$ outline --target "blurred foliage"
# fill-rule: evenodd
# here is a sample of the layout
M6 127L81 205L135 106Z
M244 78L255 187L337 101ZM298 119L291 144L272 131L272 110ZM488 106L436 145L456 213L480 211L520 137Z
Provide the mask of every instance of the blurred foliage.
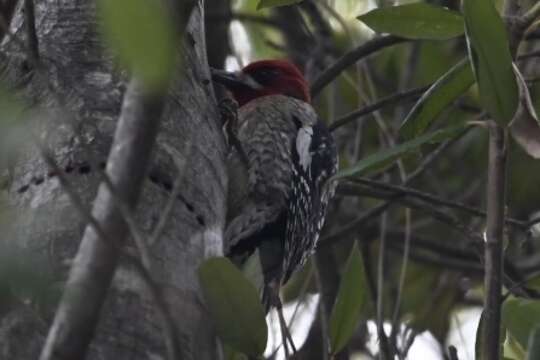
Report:
M303 0L259 0L257 6L257 10L274 7L282 6L293 5L302 1Z
M464 8L465 20L470 57L476 79L480 89L481 100L484 107L496 121L505 124L511 121L516 111L518 100L518 89L512 66L512 58L509 47L506 27L491 1L465 1Z
M333 177L338 180L344 178L352 177L366 174L367 173L379 170L394 162L402 156L412 151L425 144L432 143L437 143L452 137L464 129L464 126L456 126L435 131L431 133L420 136L412 140L382 151L366 157L351 167L338 171L338 173Z
M145 84L151 90L160 89L167 85L175 64L175 52L178 41L172 16L168 13L164 3L157 1L135 0L117 0L113 1L99 0L98 5L99 13L102 19L99 24L105 38L122 63L134 72Z
M376 32L381 33L387 33L411 39L440 40L447 40L462 35L464 31L464 25L462 17L457 13L441 7L432 5L425 3L412 3L404 5L381 8L373 10L358 17L359 19Z
M210 258L199 267L199 278L208 308L216 327L217 332L223 341L236 351L253 356L261 355L265 349L267 341L268 331L265 321L265 313L259 299L259 293L248 279L226 258Z
M17 217L28 215L14 208L10 202L9 190L12 176L12 167L22 147L30 141L31 135L31 113L25 103L12 92L0 85L0 317L13 307L22 304L30 307L44 316L48 316L56 304L61 294L61 286L53 276L48 259L37 251L29 251L13 241L14 228L17 224Z
M400 133L407 138L421 135L437 117L440 113L448 107L451 103L464 94L467 89L474 83L474 80L469 61L465 60L457 64L435 82L423 95L408 114L400 128Z
M345 347L356 330L363 310L367 302L369 289L367 285L362 257L358 248L358 244L355 242L352 247L350 255L345 268L330 319L329 331L330 343L330 347L332 354L336 354Z

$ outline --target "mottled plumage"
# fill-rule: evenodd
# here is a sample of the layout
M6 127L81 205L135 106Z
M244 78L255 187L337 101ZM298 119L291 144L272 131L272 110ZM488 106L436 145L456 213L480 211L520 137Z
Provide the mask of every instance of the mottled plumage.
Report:
M310 104L282 95L272 95L256 99L241 107L238 112L240 126L238 136L249 161L248 170L234 151L229 158L230 190L229 224L226 231L227 253L238 258L245 258L264 242L273 241L278 248L272 248L276 256L265 282L276 277L280 284L286 281L297 267L303 264L314 249L325 217L327 204L334 192L334 185L326 181L335 173L337 164L335 145L326 127L318 118ZM269 228L278 229L272 232Z
M335 183L328 181L337 169L337 154L335 144L326 126L318 117L310 103L306 83L297 69L288 63L277 61L264 61L249 65L237 77L241 80L216 75L232 92L241 105L238 111L238 139L247 158L247 165L235 149L228 158L229 180L228 223L225 235L226 254L245 270L259 286L268 305L268 287L276 289L288 280L294 271L303 264L315 248L324 220L328 203L334 193Z

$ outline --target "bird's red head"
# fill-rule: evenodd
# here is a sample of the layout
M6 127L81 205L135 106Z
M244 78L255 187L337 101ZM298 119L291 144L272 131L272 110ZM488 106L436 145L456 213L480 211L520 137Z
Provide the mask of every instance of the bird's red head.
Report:
M299 69L291 63L285 60L262 60L250 64L237 73L230 73L219 70L212 70L212 76L214 81L222 84L229 89L240 106L245 104L252 100L263 96L280 94L293 97L306 102L310 102L309 86Z

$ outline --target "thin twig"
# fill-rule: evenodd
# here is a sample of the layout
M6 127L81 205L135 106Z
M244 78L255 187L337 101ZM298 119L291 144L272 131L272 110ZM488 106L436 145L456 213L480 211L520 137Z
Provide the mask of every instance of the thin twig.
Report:
M410 259L416 262L439 267L444 270L453 270L462 272L469 275L471 273L481 275L484 273L483 267L478 261L478 259L472 260L465 260L455 257L447 256L443 253L431 253L421 250L417 250L413 247L409 255ZM389 250L403 254L403 246L397 242L393 242L388 245Z
M329 125L329 130L333 131L338 128L349 123L350 122L387 106L399 103L403 101L411 100L417 98L427 90L430 87L428 86L421 87L412 89L406 91L393 94L382 99L374 103L357 110L355 110L347 114L335 121Z
M327 249L321 249L315 253L314 259L315 273L317 282L318 290L320 294L319 307L322 311L320 312L321 320L321 331L324 337L322 338L328 338L329 334L329 322L333 306L338 293L340 278L338 271L338 265L335 261L333 249ZM325 351L322 358L326 359L329 357L328 345L324 343L323 348ZM342 359L343 353L341 352L335 356Z
M540 17L540 2L538 2L530 8L522 17L522 20L526 25L528 27Z
M179 196L182 189L182 184L183 180L182 175L184 172L184 168L188 160L191 156L192 146L190 140L186 145L187 151L185 157L180 158L174 155L177 153L171 149L168 154L173 158L176 167L178 171L168 200L158 222L149 238L148 243L151 247L155 245L161 237L165 229L165 227L169 219L178 196Z
M391 338L395 338L400 328L399 319L401 308L402 294L403 294L410 253L411 245L411 209L405 209L405 229L403 253L402 261L399 278L398 287L394 309L392 319L392 329ZM397 348L397 342L395 342Z
M161 321L163 325L167 352L167 358L171 360L182 358L182 354L178 339L181 339L180 335L172 317L170 307L166 301L161 287L157 285L156 281L146 267L136 258L124 252L123 252L122 260L127 261L134 271L146 286L157 309L158 314L161 318Z
M410 40L390 35L391 36L377 37L369 41L347 53L340 58L332 65L328 68L315 80L311 86L311 93L313 97L317 96L323 88L340 75L341 72L358 61L384 48L408 41Z
M228 23L234 20L249 22L256 24L272 27L277 29L281 29L278 23L270 17L266 16L252 14L239 12L234 12L224 16L207 16L206 20L214 22L226 22Z
M319 247L323 246L327 246L339 241L346 239L353 234L366 223L379 215L387 209L395 199L396 199L401 195L396 195L396 197L362 213L358 218L345 225L333 233L326 236L319 242ZM407 178L403 183L403 186L413 181L421 175L438 157L456 141L462 137L468 130L469 128L452 139L446 141L437 147L434 151L424 158L422 162Z
M353 178L352 182L364 184L371 187L390 191L394 195L398 194L415 197L430 203L463 211L471 215L481 217L486 217L486 211L458 202L438 197L434 195L410 188L381 182L365 178ZM506 217L504 221L507 224L512 225L522 230L526 230L530 228L530 222L520 220ZM535 219L536 221L540 221L540 219Z
M521 54L520 54L517 58L518 61L522 61L527 60L531 58L535 58L540 57L540 50L536 50Z
M377 264L377 291L376 304L377 332L380 339L387 337L384 328L384 278L386 250L386 228L387 214L383 212L380 222L379 250ZM386 360L392 359L390 350L387 343L385 344L380 340L380 346L379 359Z
M168 355L168 359L178 359L181 354L177 340L179 338L174 324L170 315L170 310L167 304L163 299L161 289L157 287L150 274L146 268L140 264L138 260L124 253L124 257L129 260L130 264L132 265L148 287L160 314L164 326ZM99 236L100 240L112 245L116 247L117 251L121 251L116 241L107 235L97 220L91 213L85 205L83 201L71 185L64 173L63 169L61 169L53 158L49 151L40 141L36 139L36 144L38 145L42 157L50 168L54 171L60 182L63 190L69 197L71 202L77 211Z
M526 223L526 227L529 228L533 227L535 225L540 224L540 217L536 217L538 218L535 218Z
M362 250L361 253L365 269L367 286L368 288L368 294L371 298L374 307L377 308L378 297L377 292L377 286L376 281L374 277L372 266L372 258L370 255L370 249L368 244L364 242L358 241L360 246ZM385 332L378 333L380 346L381 348L388 349L389 343L388 338Z

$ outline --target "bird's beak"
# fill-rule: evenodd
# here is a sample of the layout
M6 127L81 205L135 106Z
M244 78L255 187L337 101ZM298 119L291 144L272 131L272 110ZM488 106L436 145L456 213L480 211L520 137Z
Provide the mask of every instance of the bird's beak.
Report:
M210 68L211 75L213 81L222 85L231 90L246 88L257 90L261 88L261 85L258 83L250 76L241 72L228 72L224 70Z

